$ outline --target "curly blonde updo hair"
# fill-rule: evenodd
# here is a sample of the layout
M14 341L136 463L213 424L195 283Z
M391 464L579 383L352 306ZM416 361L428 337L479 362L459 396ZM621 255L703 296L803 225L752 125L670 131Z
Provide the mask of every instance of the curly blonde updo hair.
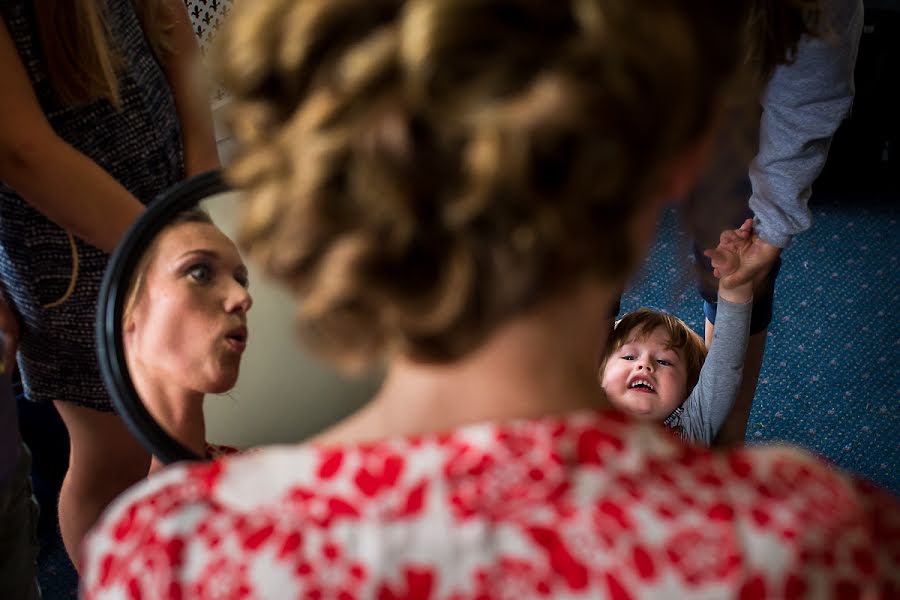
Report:
M735 0L248 0L236 3L218 40L218 76L233 96L232 127L241 149L227 175L247 196L239 243L273 276L286 283L297 296L301 333L343 365L360 365L395 353L426 362L452 361L473 349L502 323L582 280L621 281L637 261L629 234L630 224L658 188L669 163L703 137L747 48L744 42L746 4Z

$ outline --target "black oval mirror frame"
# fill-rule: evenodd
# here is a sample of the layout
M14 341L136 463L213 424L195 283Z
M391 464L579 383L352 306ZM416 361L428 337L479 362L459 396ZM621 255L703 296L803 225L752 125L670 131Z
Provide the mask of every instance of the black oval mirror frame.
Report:
M102 377L115 409L141 444L160 460L167 464L183 460L205 460L179 443L166 432L148 412L137 393L130 377L125 359L122 330L122 316L133 273L145 250L162 230L178 213L196 206L208 196L230 191L219 170L215 170L192 177L166 190L150 203L145 211L132 225L113 253L104 275L98 300L96 330L97 353Z

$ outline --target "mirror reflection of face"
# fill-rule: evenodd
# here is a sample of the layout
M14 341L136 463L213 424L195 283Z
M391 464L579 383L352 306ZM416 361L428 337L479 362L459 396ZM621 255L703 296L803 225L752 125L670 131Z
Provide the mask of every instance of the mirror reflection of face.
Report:
M248 290L247 270L233 242L211 223L188 222L172 226L164 230L153 244L150 257L132 309L125 322L125 340L130 370L141 369L140 378L154 380L159 387L178 387L199 393L222 393L232 388L237 381L241 359L248 341L247 314L253 302Z
M617 408L640 419L663 421L679 406L684 402L687 396L687 367L683 353L671 347L670 339L664 328L660 327L649 334L630 339L607 359L602 375L601 384L608 399Z

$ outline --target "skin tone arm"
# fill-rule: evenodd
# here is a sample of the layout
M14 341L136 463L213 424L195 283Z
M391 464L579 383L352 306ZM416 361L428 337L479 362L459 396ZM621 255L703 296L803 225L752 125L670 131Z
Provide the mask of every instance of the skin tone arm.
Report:
M182 0L167 0L168 8L174 18L172 30L170 31L171 53L163 63L163 69L174 97L177 115L182 129L182 139L184 150L186 176L192 176L220 166L207 87L201 83L205 81L200 71L201 59L198 43L185 4Z
M100 249L110 253L131 222L143 211L143 205L101 167L56 135L43 113L4 22L0 19L0 71L3 75L4 90L0 97L0 179L12 187L37 210L68 231Z

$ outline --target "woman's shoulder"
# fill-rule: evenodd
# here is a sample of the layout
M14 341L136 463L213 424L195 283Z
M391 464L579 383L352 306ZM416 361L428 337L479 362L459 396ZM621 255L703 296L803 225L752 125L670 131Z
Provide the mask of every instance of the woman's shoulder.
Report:
M754 522L768 525L777 524L776 514L782 519L780 533L786 541L807 539L820 546L826 538L833 548L844 545L856 535L860 547L891 540L890 544L900 551L900 499L860 477L847 473L823 459L803 449L785 445L773 445L747 448L722 455L721 460L727 463L732 476L728 488L728 494L734 504L748 511ZM900 552L893 558L900 562Z
M684 444L660 427L635 423L620 415L588 414L469 426L440 435L400 438L367 445L274 447L203 463L172 466L127 493L114 504L86 545L85 589L126 588L153 568L171 583L199 586L222 576L239 577L249 566L306 586L321 568L347 568L342 580L355 585L374 577L436 579L471 583L473 594L496 575L530 578L556 595L587 585L618 586L639 595L652 592L680 594L723 585L769 590L819 590L900 584L888 574L900 572L896 550L900 537L896 500L833 469L805 452L787 448L757 448L722 454Z
M753 487L761 498L773 501L784 500L794 504L801 502L817 503L830 497L832 508L852 508L857 506L888 505L900 509L900 501L894 496L870 482L846 472L823 458L799 447L783 444L774 444L765 446L754 446L721 454L718 459L727 463L735 481L745 481Z
M540 502L540 495L526 494L519 498L519 484L537 490L551 482L568 489L566 501L587 502L600 495L614 495L627 489L634 498L665 497L675 506L679 497L693 496L737 508L777 506L779 511L796 510L809 520L825 512L824 523L834 525L834 515L855 513L876 506L897 505L897 500L876 487L842 472L805 450L787 446L756 447L722 453L684 443L662 427L634 422L621 415L590 412L558 417L477 424L434 435L400 437L368 444L339 445L301 444L258 448L246 453L216 452L211 462L174 465L133 488L119 499L117 505L149 504L170 507L195 503L235 511L252 511L283 502L284 497L308 494L338 496L363 508L366 502L389 490L443 489L478 480L494 489L494 497L504 502Z

